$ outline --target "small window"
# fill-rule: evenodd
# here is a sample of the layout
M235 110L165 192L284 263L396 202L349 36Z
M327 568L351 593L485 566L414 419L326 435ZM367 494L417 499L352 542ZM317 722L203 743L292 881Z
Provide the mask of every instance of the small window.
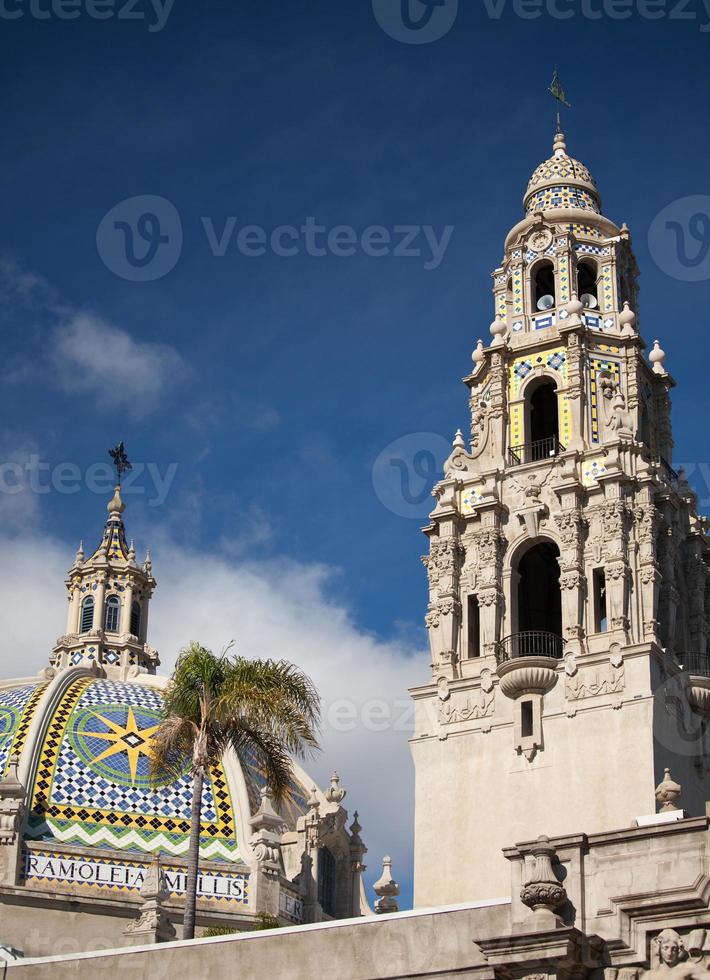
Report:
M607 605L605 572L602 567L594 570L593 575L594 597L595 632L602 633L608 631Z
M521 734L522 738L528 738L533 736L533 701L523 701L521 704Z
M93 627L94 605L94 600L93 596L89 596L84 599L81 607L80 628L80 633L87 633Z
M467 605L468 639L468 658L475 658L481 656L480 643L480 609L478 599L476 595L469 595Z
M336 862L334 856L328 848L323 847L318 850L318 899L322 909L327 915L335 917L336 913Z
M119 628L120 602L118 596L113 595L108 598L106 603L105 618L105 630L109 632L117 632Z
M141 610L139 602L134 601L131 606L130 629L130 633L138 638L140 637L141 615Z

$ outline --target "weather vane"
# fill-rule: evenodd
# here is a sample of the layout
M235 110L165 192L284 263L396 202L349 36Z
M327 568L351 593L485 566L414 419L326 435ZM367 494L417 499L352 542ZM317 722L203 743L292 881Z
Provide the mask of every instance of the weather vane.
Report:
M107 450L112 459L116 472L118 485L120 486L123 473L133 468L128 458L123 441L117 444L115 448Z
M555 66L553 78L549 91L556 100L558 104L557 109L557 133L561 132L560 104L568 108L572 107L568 101L559 76L558 67Z

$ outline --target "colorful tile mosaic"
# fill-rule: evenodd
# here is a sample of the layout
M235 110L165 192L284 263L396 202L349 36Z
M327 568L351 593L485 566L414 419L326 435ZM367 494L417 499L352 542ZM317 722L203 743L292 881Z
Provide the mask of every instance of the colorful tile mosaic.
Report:
M610 312L614 310L614 290L613 286L614 280L613 268L611 264L606 264L602 271L602 284L601 307L603 313Z
M604 235L596 228L589 225L576 223L572 223L567 226L569 232L576 236L581 236L600 240L604 240Z
M572 179L580 180L596 186L595 182L588 168L578 160L566 155L556 155L546 160L537 167L530 180L528 187L528 191L544 181Z
M123 893L139 892L144 882L148 865L138 860L116 860L111 858L98 856L87 857L53 850L26 848L23 854L23 883L50 882L73 889L77 886L87 889L101 889ZM248 906L250 874L210 869L198 875L198 898L219 902L236 902ZM184 869L163 862L162 866L169 894L183 896L187 889L186 873Z
M11 755L20 754L26 740L28 729L35 714L36 708L46 688L47 684L32 684L21 687L0 691L0 772L6 773Z
M569 266L568 254L561 254L558 261L558 271L559 303L566 303L570 301L571 297L570 289Z
M481 494L479 486L472 486L464 489L461 493L461 512L466 515L473 512L477 504L483 501L483 495Z
M526 209L528 213L555 208L575 208L600 213L599 205L593 196L588 192L580 188L562 184L554 186L543 188L531 195L527 200Z
M523 272L521 267L516 267L513 271L513 311L515 315L521 315L524 311L523 288Z
M28 824L28 837L151 852L161 851L176 855L186 853L188 846L192 792L187 763L183 778L165 787L155 787L150 779L151 744L163 714L161 693L146 686L83 678L69 686L50 723L37 767ZM238 853L234 810L222 765L214 767L203 789L201 851L205 859L234 860Z
M523 382L535 368L542 365L552 369L561 377L563 385L567 383L568 369L566 348L559 347L537 355L528 355L517 358L510 367L509 380L509 397L510 407L509 420L510 432L510 446L522 445L525 440L524 425L524 405L518 401ZM564 446L570 445L572 428L570 403L563 391L558 397L560 440Z
M607 468L602 458L595 458L590 460L586 460L583 464L582 469L582 482L585 487L592 488L598 486L598 477L607 473Z

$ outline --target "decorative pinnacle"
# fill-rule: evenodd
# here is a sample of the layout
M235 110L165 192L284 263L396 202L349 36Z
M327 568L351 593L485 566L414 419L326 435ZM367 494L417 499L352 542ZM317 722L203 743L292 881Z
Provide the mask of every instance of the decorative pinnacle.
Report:
M476 368L485 361L485 357L483 340L479 338L477 345L472 354L472 360Z
M653 366L653 372L660 375L664 375L667 373L664 366L666 354L661 348L659 340L654 340L654 347L649 356L649 359Z
M334 771L331 777L331 785L325 793L325 796L329 803L338 805L342 802L346 795L346 790L340 788L340 779L338 773Z
M678 802L681 796L682 788L680 784L676 783L673 779L669 768L664 769L664 778L657 788L655 794L660 807L661 813L674 811L678 809Z
M110 516L117 514L119 517L125 510L125 505L121 497L120 489L121 490L120 484L116 484L114 491L114 495L107 505L107 510Z
M464 438L461 430L458 429L455 436L453 443L453 449L466 449Z

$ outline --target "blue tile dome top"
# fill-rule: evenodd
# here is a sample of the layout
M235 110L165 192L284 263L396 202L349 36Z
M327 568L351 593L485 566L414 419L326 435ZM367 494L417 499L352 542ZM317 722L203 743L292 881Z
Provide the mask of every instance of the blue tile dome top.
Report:
M568 155L564 135L557 132L553 147L553 156L539 165L529 181L524 200L527 214L556 208L572 208L601 213L601 203L599 193L594 179L586 166Z

